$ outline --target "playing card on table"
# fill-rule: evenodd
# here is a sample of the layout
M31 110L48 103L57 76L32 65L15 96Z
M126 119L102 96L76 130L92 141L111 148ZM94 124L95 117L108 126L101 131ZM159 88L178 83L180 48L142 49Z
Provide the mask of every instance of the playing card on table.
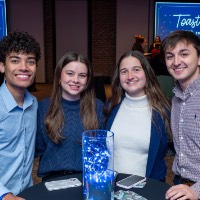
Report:
M147 199L136 193L132 191L128 191L130 190L126 191L120 190L116 192L115 193L114 197L119 200L147 200Z

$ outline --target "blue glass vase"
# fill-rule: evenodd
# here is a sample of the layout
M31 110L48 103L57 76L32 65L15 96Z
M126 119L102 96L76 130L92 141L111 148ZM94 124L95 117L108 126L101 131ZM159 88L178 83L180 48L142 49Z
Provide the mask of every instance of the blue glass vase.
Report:
M83 132L82 138L83 170L83 192L84 200L114 200L114 172L113 149L114 135L112 132L105 130L91 130Z

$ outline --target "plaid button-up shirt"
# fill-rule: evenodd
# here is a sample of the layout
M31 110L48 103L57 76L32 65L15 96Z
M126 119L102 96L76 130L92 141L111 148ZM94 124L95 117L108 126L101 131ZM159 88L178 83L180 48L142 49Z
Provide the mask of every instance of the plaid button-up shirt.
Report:
M182 90L179 84L177 84L173 91L175 95L172 101L171 124L173 135L174 144L176 153L172 169L174 173L197 183L191 187L198 193L200 198L200 166L199 168L200 162L200 75L193 83L188 86L184 92Z

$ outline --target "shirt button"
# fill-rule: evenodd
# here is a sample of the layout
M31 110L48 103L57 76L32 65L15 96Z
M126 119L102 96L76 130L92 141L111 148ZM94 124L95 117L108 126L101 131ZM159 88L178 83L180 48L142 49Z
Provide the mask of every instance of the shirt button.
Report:
M184 101L182 105L185 105L185 103Z
M182 158L183 157L183 153L181 153Z
M180 119L180 122L183 122L183 119Z

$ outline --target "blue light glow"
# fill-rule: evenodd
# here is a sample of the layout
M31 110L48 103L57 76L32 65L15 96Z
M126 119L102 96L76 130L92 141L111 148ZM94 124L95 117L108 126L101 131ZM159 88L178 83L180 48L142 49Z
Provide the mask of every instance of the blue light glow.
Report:
M83 191L85 200L114 200L114 182L113 159L113 133L105 130L96 130L92 131L84 132L82 141L83 165Z
M94 177L98 183L98 181L103 181L100 179L98 178L104 175L105 177L105 173L108 167L110 155L110 153L107 147L106 146L106 142L105 138L104 141L97 139L91 139L89 137L87 141L85 138L84 143L84 153L83 158L85 169L85 176L88 177Z

